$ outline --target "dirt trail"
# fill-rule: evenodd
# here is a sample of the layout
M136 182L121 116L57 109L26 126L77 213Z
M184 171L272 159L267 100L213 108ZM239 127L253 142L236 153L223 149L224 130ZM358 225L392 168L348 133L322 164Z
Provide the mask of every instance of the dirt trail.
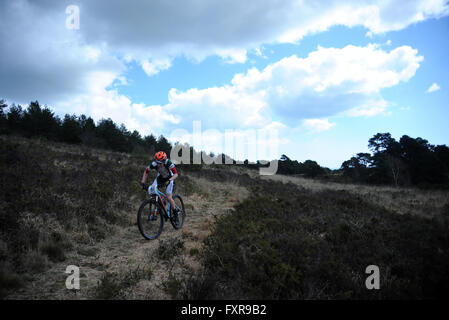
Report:
M43 273L26 276L26 285L6 298L8 299L94 299L98 297L100 281L107 271L115 279L127 278L131 285L121 286L121 294L113 298L136 299L172 299L168 289L170 284L170 274L179 277L196 271L200 266L198 252L202 246L202 240L209 234L214 222L214 216L219 216L233 210L233 206L247 197L249 193L244 187L229 183L214 183L204 179L193 178L198 185L200 191L189 196L183 196L187 214L183 228L175 231L169 223L164 224L164 230L158 239L149 241L144 239L139 233L136 222L136 214L140 204L137 200L132 211L125 213L128 225L123 227L114 226L112 234L102 241L90 247L77 247L66 254L65 261L52 264L51 268ZM167 261L158 258L157 252L161 243L168 243L177 239L184 243L184 248L180 254ZM65 272L68 265L74 265L80 267L80 290L67 290L65 283L68 276Z

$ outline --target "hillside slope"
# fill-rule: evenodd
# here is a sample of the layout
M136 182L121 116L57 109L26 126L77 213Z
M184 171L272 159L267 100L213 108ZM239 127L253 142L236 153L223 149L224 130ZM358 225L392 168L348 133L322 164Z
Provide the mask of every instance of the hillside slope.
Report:
M209 232L215 217L225 213L248 195L248 191L234 182L212 183L206 179L192 176L181 169L174 192L183 195L187 213L184 227L178 231L173 229L170 224L165 224L163 233L158 240L147 241L140 235L136 223L137 210L145 196L139 183L148 159L112 152L18 138L2 137L1 145L2 195L2 225L0 278L4 299L79 299L102 298L151 299L168 299L173 279L193 273L199 266L198 256L202 241ZM80 266L80 291L67 290L65 286L66 277L65 270L68 265ZM148 179L154 179L153 173Z
M167 223L159 240L147 241L139 234L136 223L137 208L146 196L138 184L149 159L145 157L13 137L1 137L0 168L2 177L1 186L0 288L2 298L11 299L322 299L402 299L446 297L449 291L449 198L447 192L337 184L280 175L260 177L256 171L239 166L180 166L175 192L182 195L186 206L187 217L182 230L175 230ZM367 290L365 286L365 268L373 263L381 269L381 290ZM67 265L78 265L81 273L80 290L67 290L65 285Z

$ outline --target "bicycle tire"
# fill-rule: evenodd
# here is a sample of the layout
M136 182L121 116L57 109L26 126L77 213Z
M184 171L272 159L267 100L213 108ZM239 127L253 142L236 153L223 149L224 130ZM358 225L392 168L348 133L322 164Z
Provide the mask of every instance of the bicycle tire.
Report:
M173 198L176 204L176 199L179 199L181 211L180 215L179 213L177 219L170 219L170 221L174 229L181 229L184 223L185 218L186 214L185 211L185 207L182 199L179 195L175 195Z
M164 223L164 218L162 214L162 210L158 204L156 204L150 200L145 200L141 205L138 211L137 218L137 222L139 230L141 234L145 239L149 240L153 240L159 237L162 232ZM158 220L150 223L149 216L154 213L152 208L156 208L156 205L158 209L158 213L156 216ZM156 231L148 231L153 229ZM150 226L154 227L150 229ZM148 207L148 212L147 209L147 205ZM157 225L159 222L159 226Z

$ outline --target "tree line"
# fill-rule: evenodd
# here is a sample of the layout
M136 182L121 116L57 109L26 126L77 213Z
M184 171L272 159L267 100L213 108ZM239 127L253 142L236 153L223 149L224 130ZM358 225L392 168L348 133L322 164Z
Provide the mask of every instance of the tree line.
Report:
M329 175L333 171L328 168L322 167L315 161L311 160L307 160L302 163L295 160L291 160L287 155L283 154L280 159L278 166L278 173L282 174L291 175L302 175L306 177L314 178L320 176Z
M413 138L405 134L397 141L388 133L376 133L368 142L368 147L372 153L358 153L348 160L344 161L339 169L335 170L320 166L316 161L308 160L301 162L291 159L284 153L279 160L277 173L289 175L300 175L306 177L330 180L338 182L361 183L375 185L392 185L396 187L403 186L416 186L422 188L438 188L449 189L449 148L445 145L433 145L423 138ZM249 168L260 168L260 163L248 164Z
M92 118L85 115L78 116L66 114L62 119L46 106L41 106L38 101L32 101L25 110L21 105L13 104L9 107L4 99L0 99L0 134L17 134L28 138L35 137L41 137L53 141L75 144L82 144L90 147L135 154L153 155L158 151L164 151L169 155L172 149L178 145L189 152L188 160L192 167L198 168L198 158L200 166L211 161L215 163L230 163L234 164L241 163L224 154L216 155L212 153L206 154L209 158L208 162L204 161L203 151L198 151L188 144L171 143L162 134L157 138L152 134L142 137L138 130L129 131L124 124L118 125L111 119L101 119L97 124ZM250 163L245 159L243 165L253 169L259 168L259 164ZM181 151L177 154L185 161Z
M419 137L415 139L404 134L398 142L388 133L378 133L368 140L368 147L372 153L360 153L343 162L339 170L332 170L320 166L316 161L308 160L302 163L291 159L286 155L282 155L278 164L278 173L290 175L301 175L313 178L335 176L341 174L346 181L371 184L384 184L398 186L440 187L449 188L449 148L445 145L432 145L426 140ZM142 137L138 131L129 132L123 123L119 126L110 119L102 119L97 123L90 117L83 115L79 116L66 114L63 119L56 115L46 106L41 106L38 101L31 102L26 109L14 104L8 106L5 100L0 100L0 134L16 134L28 137L43 137L49 140L74 144L82 144L90 147L106 149L121 152L151 155L160 150L169 154L173 146L162 134L157 138L152 134ZM215 155L211 153L209 157L220 159L219 163L225 163L226 158L236 164L235 160L223 154ZM198 157L199 152L195 151L193 147L185 144L189 151L190 163L194 163L193 159ZM255 164L245 160L243 165L251 169L259 169L262 165L258 160Z
M227 163L237 164L241 163L224 154L216 155L212 153L207 154L208 162L204 161L203 151L198 151L188 144L171 143L162 134L157 138L152 134L143 137L136 129L132 132L127 129L124 124L118 125L111 119L101 119L97 124L92 118L85 115L78 116L66 114L62 119L46 106L41 106L38 101L32 101L25 110L21 105L13 104L9 107L4 99L0 99L0 134L14 134L24 136L28 138L35 137L42 137L48 140L73 144L80 144L95 148L105 149L120 152L147 155L153 155L158 151L164 151L169 155L173 147L179 146L189 152L188 159L191 169L197 169L203 165L211 162L216 163ZM251 163L246 159L242 164L252 169L259 169L259 162ZM187 159L181 155L183 151L179 151L177 155L185 161Z
M397 141L392 137L390 133L378 133L368 140L368 147L372 153L359 153L355 156L343 162L341 168L343 175L353 181L371 184L387 184L395 186L408 186L449 188L449 148L445 145L432 145L426 139L409 137L408 135L404 135Z
M119 126L113 122L110 118L101 120L96 124L92 118L84 115L79 116L66 114L63 119L56 115L46 106L41 106L38 101L31 102L25 110L19 105L12 104L6 113L8 106L4 100L0 100L0 134L16 134L28 137L43 137L49 140L74 144L83 144L95 148L99 148L128 153L153 153L160 150L169 153L172 147L168 140L162 135L157 138L152 134L142 137L139 132L135 130L131 132L122 124Z
M25 110L19 105L12 104L9 108L4 99L0 101L0 134L16 134L28 137L43 137L49 140L74 144L81 144L93 147L128 153L153 154L158 151L165 151L168 155L174 146L162 135L157 138L152 134L142 137L138 131L129 132L123 123L119 126L110 119L102 119L96 124L92 118L84 115L79 116L66 114L62 120L46 106L41 106L38 101L31 102ZM309 177L313 177L330 172L325 170L314 161L308 160L303 164L291 160L283 154L278 172L284 174L304 174ZM238 163L252 169L259 169L262 165L259 161L252 163L246 160L241 163L224 154L215 155L211 152L208 156L216 163ZM191 145L183 145L184 150L189 150L190 163L196 163L194 159L201 159L201 165L205 160L200 156L201 152L196 151Z

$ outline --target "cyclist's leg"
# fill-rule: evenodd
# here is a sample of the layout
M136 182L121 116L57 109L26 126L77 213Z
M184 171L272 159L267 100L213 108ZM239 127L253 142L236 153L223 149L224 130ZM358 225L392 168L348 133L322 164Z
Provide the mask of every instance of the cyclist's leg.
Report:
M157 188L158 185L157 180L158 182L158 177L156 177L152 184L152 185L149 186L147 191L149 192L150 188L153 186Z
M174 186L174 181L168 181L168 184L166 188L166 193L168 197L169 194L171 198L172 195Z
M155 181L156 181L157 186L160 191L164 186L165 186L168 181L168 179L167 178L163 178L162 176L158 174L158 175ZM167 204L166 206L165 204L165 210L169 209L168 208ZM165 194L167 199L168 201L168 196L169 195ZM171 206L171 201L170 204Z
M175 207L175 204L173 199L172 196L173 191L174 183L173 181L169 181L169 184L167 185L166 192L167 199L169 202L172 209L176 208Z
M149 186L147 192L150 193L150 188L154 186L156 189L157 187L157 176L156 178L153 182L152 185ZM150 221L157 221L156 212L157 211L154 211L150 218Z

